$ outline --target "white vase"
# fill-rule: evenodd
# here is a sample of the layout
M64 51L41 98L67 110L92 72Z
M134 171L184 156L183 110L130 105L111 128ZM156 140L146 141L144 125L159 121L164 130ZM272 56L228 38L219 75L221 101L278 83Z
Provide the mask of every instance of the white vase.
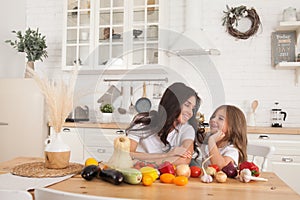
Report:
M248 111L247 118L247 125L250 126L256 126L256 124L255 113L251 111L249 113Z
M102 113L101 122L104 123L111 123L112 121L112 113Z
M50 135L48 139L46 139L45 144L46 144L45 149L45 166L46 168L55 169L60 169L68 167L70 158L70 148L63 140L60 133L57 133Z

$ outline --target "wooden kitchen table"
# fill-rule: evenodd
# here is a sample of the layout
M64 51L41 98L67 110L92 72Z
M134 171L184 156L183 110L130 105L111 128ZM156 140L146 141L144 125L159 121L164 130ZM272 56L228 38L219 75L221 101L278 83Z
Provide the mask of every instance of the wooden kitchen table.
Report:
M190 178L188 184L184 186L177 186L174 184L164 184L159 182L159 179L150 186L143 186L142 184L136 185L131 185L124 183L120 185L114 185L95 178L91 181L85 181L79 174L67 180L49 186L49 188L68 192L92 195L108 197L113 197L139 199L177 199L181 200L186 199L214 199L212 200L225 199L256 200L261 199L280 200L284 199L289 200L299 200L300 196L284 183L275 173L265 172L260 176L268 179L268 182L255 182L243 183L235 179L227 179L227 183L202 183L199 178ZM17 164L27 162L33 159L38 160L37 158L28 158L20 157L6 162L0 163L0 171L3 173L9 171L9 169Z

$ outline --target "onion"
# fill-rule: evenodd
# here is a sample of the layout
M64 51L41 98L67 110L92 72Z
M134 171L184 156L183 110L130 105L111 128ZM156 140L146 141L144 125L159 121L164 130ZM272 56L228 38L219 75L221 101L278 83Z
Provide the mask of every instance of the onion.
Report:
M179 164L181 165L177 165L176 168L176 175L179 176L184 176L189 178L191 173L191 171L189 165L185 164Z
M205 169L207 174L213 176L216 174L216 169L212 167L208 167Z
M231 161L230 163L228 163L224 168L223 166L222 170L229 178L233 178L237 176L238 173L236 168L235 167Z
M222 183L226 182L227 178L227 175L222 171L220 171L216 173L215 176L217 182Z

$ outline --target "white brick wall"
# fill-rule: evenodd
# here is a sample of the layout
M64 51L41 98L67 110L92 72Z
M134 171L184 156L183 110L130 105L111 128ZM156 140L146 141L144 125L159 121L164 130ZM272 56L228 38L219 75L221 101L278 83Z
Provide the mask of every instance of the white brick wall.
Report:
M223 82L225 93L225 102L239 106L246 112L250 102L255 99L259 100L259 106L257 110L257 125L270 126L270 110L275 100L279 101L281 106L288 114L287 119L283 126L290 127L300 126L300 86L295 86L294 77L294 71L290 70L275 70L271 65L271 41L270 37L278 23L282 18L282 13L284 9L290 6L297 8L300 12L300 1L294 0L283 0L263 1L259 0L245 1L229 0L225 1L221 0L201 0L201 3L197 3L199 12L200 19L196 19L210 40L221 52L221 56L211 56L211 59L218 71ZM44 69L49 73L59 70L61 63L62 14L63 6L63 0L27 0L27 26L34 27L39 27L42 32L47 35L47 41L49 56L43 63L36 63L37 66ZM247 40L238 40L228 34L222 24L223 11L226 10L226 4L232 7L243 5L255 8L260 17L262 24L261 28L257 34ZM170 30L178 31L182 31L184 27L183 16L186 3L191 3L193 0L172 0L172 8L170 8L169 21ZM207 119L212 110L212 106L203 109ZM178 67L174 61L171 67ZM205 101L202 106L211 105ZM201 90L195 86L201 95ZM208 96L207 94L203 94L202 96Z

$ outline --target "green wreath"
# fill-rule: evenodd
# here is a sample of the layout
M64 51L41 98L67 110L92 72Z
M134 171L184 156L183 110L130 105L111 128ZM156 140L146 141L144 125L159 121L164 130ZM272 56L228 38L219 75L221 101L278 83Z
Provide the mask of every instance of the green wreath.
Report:
M225 15L223 19L223 26L225 26L226 25L228 33L233 36L239 39L247 39L251 36L252 36L257 32L259 27L261 23L260 19L255 9L254 8L248 9L247 10L246 6L241 6L233 8L229 8L228 4L227 6L226 4L227 10L228 11L222 11L226 14ZM251 22L252 23L250 28L246 32L242 32L236 29L237 25L238 27L238 21L242 18L248 18Z

